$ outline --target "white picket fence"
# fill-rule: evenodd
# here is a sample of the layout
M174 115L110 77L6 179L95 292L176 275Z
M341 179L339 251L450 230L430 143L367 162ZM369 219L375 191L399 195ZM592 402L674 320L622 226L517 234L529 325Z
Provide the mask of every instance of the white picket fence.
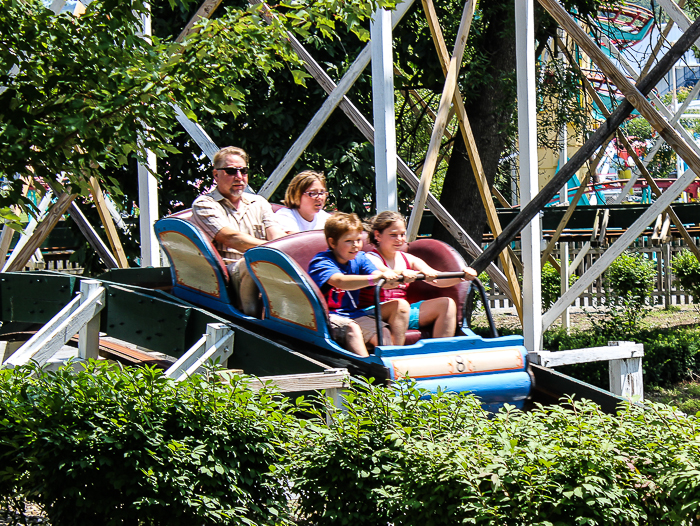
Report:
M642 254L656 264L657 276L654 289L651 295L656 305L679 305L692 303L692 297L673 285L674 277L670 267L674 256L687 246L682 240L674 240L669 243L661 245L652 245L646 237L637 240L628 250ZM597 278L572 305L578 307L586 307L600 305L609 291L604 274ZM510 308L514 306L504 293L495 283L491 283L491 289L489 293L492 308ZM605 248L590 248L575 272L579 276L592 266L601 256L605 252ZM570 263L573 262L585 242L569 242ZM552 255L557 259L561 259L557 248ZM515 254L520 255L520 250L516 244ZM695 238L696 243L700 246L700 238Z

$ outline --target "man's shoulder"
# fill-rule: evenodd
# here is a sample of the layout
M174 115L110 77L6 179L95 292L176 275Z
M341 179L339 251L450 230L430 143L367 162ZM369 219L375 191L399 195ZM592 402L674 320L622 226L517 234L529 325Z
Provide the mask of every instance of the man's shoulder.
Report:
M215 189L211 191L204 194L199 195L193 202L192 208L199 206L209 206L213 204L218 203L224 197Z
M263 197L259 195L250 193L244 193L241 198L245 202L249 205L260 206L271 206L269 202Z

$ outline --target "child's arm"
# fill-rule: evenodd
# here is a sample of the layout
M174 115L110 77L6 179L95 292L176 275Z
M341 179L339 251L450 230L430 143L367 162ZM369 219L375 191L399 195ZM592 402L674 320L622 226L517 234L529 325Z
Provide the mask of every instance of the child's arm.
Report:
M347 275L340 273L333 274L326 283L338 289L351 291L356 290L370 286L375 286L381 277L387 281L386 285L391 285L400 279L400 275L390 269L384 270L377 270L368 275Z
M473 280L477 275L475 271L470 267L465 267L462 269L464 273L464 278L442 279L438 280L434 278L440 273L428 265L426 262L419 258L410 254L407 254L412 270L423 274L427 277L425 281L436 287L444 288L452 286L457 284L464 280L469 281Z

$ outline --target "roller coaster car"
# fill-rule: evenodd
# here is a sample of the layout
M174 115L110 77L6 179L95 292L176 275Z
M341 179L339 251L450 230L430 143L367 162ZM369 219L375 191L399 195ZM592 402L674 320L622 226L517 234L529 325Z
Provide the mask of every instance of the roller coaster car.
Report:
M506 402L521 407L529 395L532 385L527 362L527 353L521 336L483 338L474 334L463 319L463 310L470 284L465 282L448 288L438 288L417 281L408 288L408 301L413 302L444 295L452 297L457 304L461 326L456 337L433 339L428 331L408 331L405 346L379 345L368 358L359 357L339 346L330 336L327 306L319 290L305 270L315 254L327 248L322 230L293 234L245 251L245 262L261 293L263 306L261 319L248 316L233 306L228 285L229 278L226 266L208 237L190 222L191 211L187 210L158 221L154 228L170 261L175 296L257 329L293 349L335 367L347 367L352 373L389 381L409 377L431 393L438 390L469 391L479 395L487 409L494 410ZM456 251L444 243L430 239L421 239L409 244L408 252L420 257L438 271L460 271L466 264Z

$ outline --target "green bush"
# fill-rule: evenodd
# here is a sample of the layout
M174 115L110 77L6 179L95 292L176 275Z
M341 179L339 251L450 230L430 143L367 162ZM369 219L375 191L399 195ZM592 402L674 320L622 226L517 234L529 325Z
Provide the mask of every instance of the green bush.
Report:
M683 249L672 259L672 270L675 277L674 283L681 288L687 293L693 296L693 302L700 305L700 263L694 254L689 249Z
M643 254L625 251L612 262L605 274L605 278L612 291L612 297L608 298L609 318L603 325L602 330L607 331L609 326L615 327L621 325L626 326L628 331L641 321L650 302L650 294L653 290L657 275L656 266L653 261L647 258Z
M548 260L542 268L541 275L541 298L543 311L551 308L561 295L561 275ZM569 285L574 284L579 277L573 274L569 278Z
M561 294L561 278L560 274L548 260L543 267L542 265L541 278L541 298L543 310L548 310L557 301Z
M96 524L201 525L228 524L279 524L286 507L284 488L274 475L280 454L278 442L294 429L295 421L286 403L276 400L266 389L256 394L235 382L230 387L195 376L177 384L155 369L121 369L91 362L83 372L73 373L68 367L51 374L30 367L0 371L0 495L7 497L17 492L45 509L52 526Z
M439 393L428 400L421 399L422 393L405 385L399 394L384 388L371 387L353 392L347 413L338 413L328 426L321 411L309 423L304 439L292 444L290 473L299 496L297 524L320 526L392 524L396 526L474 524L525 525L688 525L696 523L700 494L700 426L695 418L682 418L664 406L623 406L617 416L606 415L590 402L569 402L564 405L524 412L509 408L494 416L485 413L471 396Z
M625 300L634 305L646 306L650 294L653 290L657 274L656 267L653 261L647 258L641 253L635 253L626 250L611 263L606 272L606 279L617 298Z

